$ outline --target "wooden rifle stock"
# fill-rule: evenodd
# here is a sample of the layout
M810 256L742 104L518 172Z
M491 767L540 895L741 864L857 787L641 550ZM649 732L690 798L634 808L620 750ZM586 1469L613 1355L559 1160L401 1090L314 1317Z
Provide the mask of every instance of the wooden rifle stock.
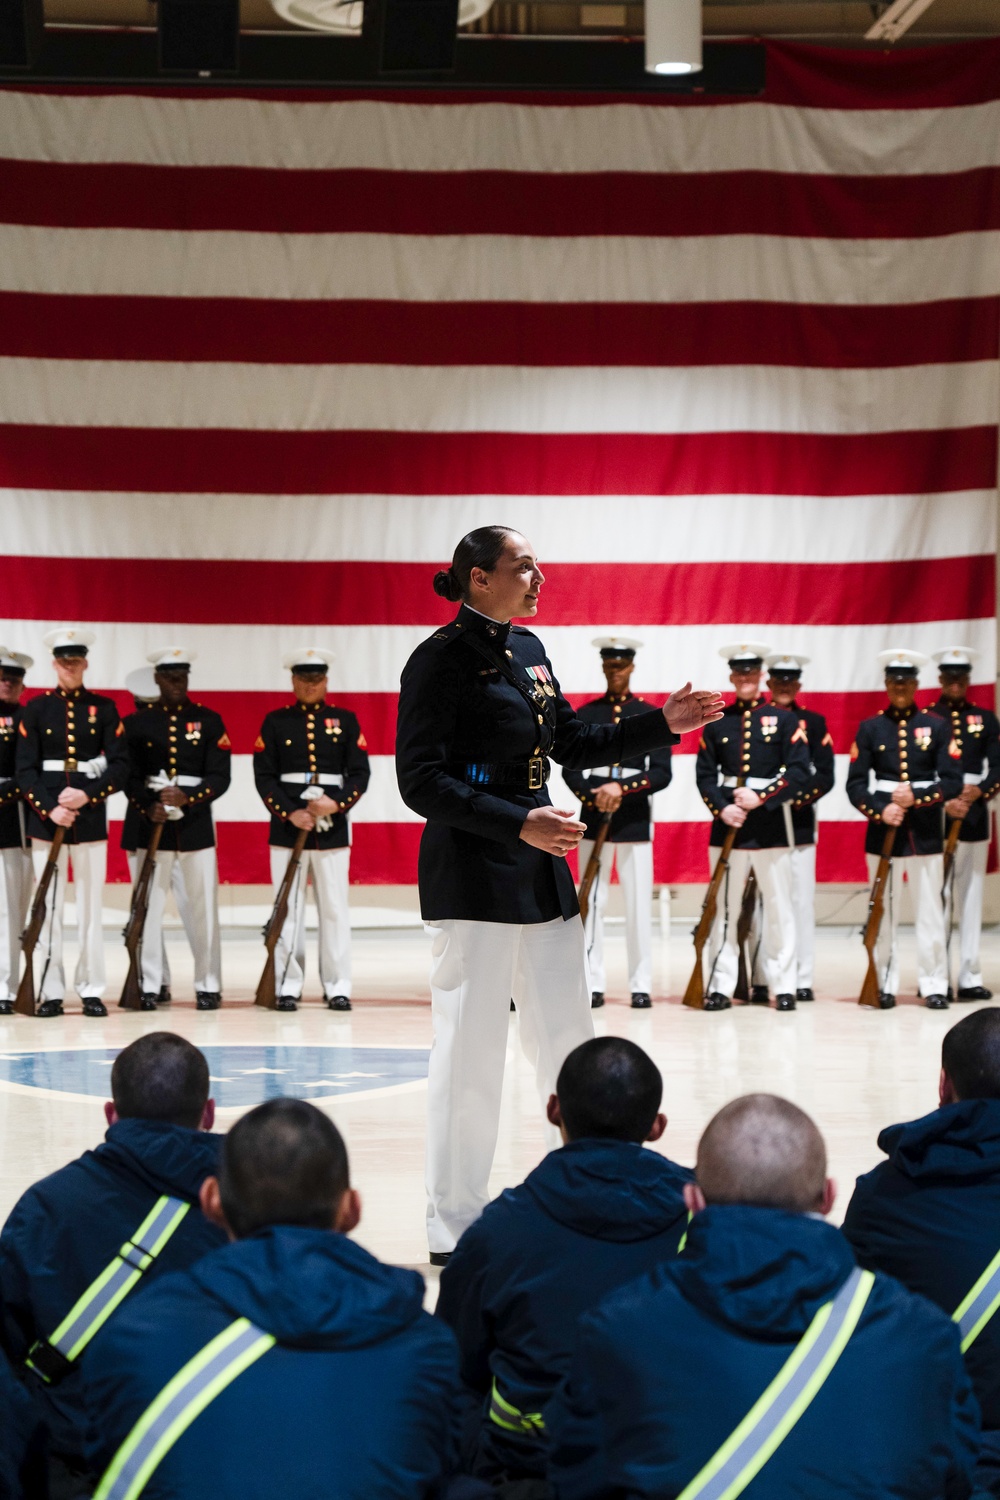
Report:
M737 982L734 992L734 998L749 1003L752 982L752 964L747 964L747 947L751 932L757 904L758 890L755 872L751 869L745 885L737 927L737 944L739 955L739 962Z
M589 912L591 890L599 873L603 846L608 836L613 815L613 811L607 811L603 815L594 841L594 845L578 890L578 900L582 922L586 923Z
M129 957L129 965L118 1007L132 1010L140 1010L142 993L141 970L141 952L144 927L148 909L150 888L155 870L156 858L164 827L162 822L153 825L145 855L132 896L129 917L123 932L123 938Z
M881 854L872 887L869 904L869 912L863 936L863 941L868 957L868 965L858 1004L870 1008L880 1008L881 989L877 961L877 945L884 912L884 901L885 889L890 873L892 850L897 830L891 826L885 833Z
M276 1008L276 990L275 949L287 916L290 895L307 838L312 830L307 828L299 830L277 893L271 915L263 930L267 958L255 995L255 1004L267 1008Z
M682 1003L691 1008L704 1008L705 994L702 956L716 916L719 889L728 868L730 857L738 829L729 826L707 890L698 924L694 930L695 962Z
M33 954L44 923L47 894L56 872L58 856L65 837L66 829L61 825L56 827L45 866L38 884L32 904L27 924L21 936L21 944L25 965L14 1004L15 1013L34 1016L36 1008L33 968Z

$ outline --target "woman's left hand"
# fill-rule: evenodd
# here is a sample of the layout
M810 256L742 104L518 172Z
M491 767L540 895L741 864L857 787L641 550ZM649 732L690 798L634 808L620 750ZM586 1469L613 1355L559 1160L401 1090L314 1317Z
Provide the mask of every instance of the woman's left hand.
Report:
M663 707L664 718L670 730L678 735L699 729L723 716L724 702L720 694L711 690L693 690L690 680L684 687L672 693Z

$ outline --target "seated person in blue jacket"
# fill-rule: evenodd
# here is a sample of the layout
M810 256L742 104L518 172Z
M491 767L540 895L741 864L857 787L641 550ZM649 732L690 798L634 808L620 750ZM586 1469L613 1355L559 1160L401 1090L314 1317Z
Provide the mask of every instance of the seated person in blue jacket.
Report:
M49 1500L47 1453L47 1430L40 1406L17 1376L6 1357L0 1351L0 1495L5 1500Z
M978 1409L960 1353L958 1330L947 1316L888 1276L859 1269L844 1235L823 1221L835 1198L823 1140L814 1122L794 1104L761 1093L734 1100L713 1118L699 1143L695 1182L684 1189L693 1216L684 1252L610 1295L583 1317L570 1377L549 1406L550 1474L558 1500L598 1497L705 1500L744 1493L752 1500L966 1500L971 1494L979 1439Z
M215 1105L209 1097L209 1069L203 1054L183 1037L165 1032L151 1032L135 1040L118 1055L111 1071L111 1099L104 1107L108 1127L104 1143L34 1185L19 1199L0 1234L0 1334L5 1351L38 1400L50 1428L53 1495L80 1493L74 1477L86 1471L82 1371L91 1355L90 1342L103 1322L114 1318L164 1272L186 1267L226 1239L199 1211L199 1193L206 1178L216 1171L220 1137L211 1134ZM128 1261L118 1253L131 1240ZM89 1295L103 1276L100 1292Z
M224 1139L220 1174L202 1187L202 1210L227 1233L230 1243L129 1303L96 1339L86 1385L95 1464L106 1470L95 1494L104 1500L142 1495L144 1500L320 1500L420 1500L443 1493L456 1456L459 1391L457 1350L452 1332L423 1310L424 1282L417 1272L383 1265L349 1237L360 1220L360 1198L351 1186L345 1144L329 1118L306 1101L278 1098L243 1115ZM147 1476L140 1492L131 1485L140 1470Z
M858 1180L842 1227L861 1265L890 1274L940 1307L959 1324L965 1360L981 1410L983 1433L978 1482L984 1490L1000 1497L1000 1320L995 1316L1000 1302L1000 1011L991 1007L974 1012L950 1029L943 1040L938 1109L918 1120L886 1128L877 1139L888 1158Z
M694 1174L642 1145L660 1140L668 1122L660 1110L663 1088L661 1074L646 1053L623 1037L602 1037L578 1045L563 1063L547 1111L549 1121L560 1130L564 1145L549 1154L519 1187L505 1191L464 1234L442 1275L437 1312L458 1335L467 1400L466 1458L475 1474L492 1481L544 1475L547 1453L544 1409L569 1366L580 1315L607 1292L675 1254L688 1219L682 1191Z

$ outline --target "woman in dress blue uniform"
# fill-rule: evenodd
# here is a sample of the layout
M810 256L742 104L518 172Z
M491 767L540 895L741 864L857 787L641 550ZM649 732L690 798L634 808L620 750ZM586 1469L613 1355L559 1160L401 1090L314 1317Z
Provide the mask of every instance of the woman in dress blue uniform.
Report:
M397 777L404 802L426 820L419 855L419 885L423 920L436 928L431 979L434 1041L430 1062L427 1164L428 1232L432 1263L443 1263L464 1230L485 1208L498 1124L511 995L518 1006L522 1042L544 1099L568 1051L592 1035L582 924L566 854L579 843L585 827L571 812L553 808L546 789L550 756L573 768L618 763L675 742L678 735L718 718L723 704L713 692L692 693L689 683L658 709L609 725L583 724L563 696L541 642L531 631L510 621L535 616L543 576L529 541L508 527L490 526L472 531L458 544L451 567L434 576L435 592L462 605L455 620L417 647L402 674L396 752Z

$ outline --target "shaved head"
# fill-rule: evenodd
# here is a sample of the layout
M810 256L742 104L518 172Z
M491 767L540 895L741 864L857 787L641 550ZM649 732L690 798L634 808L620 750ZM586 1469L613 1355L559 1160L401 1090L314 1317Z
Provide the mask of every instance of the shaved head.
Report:
M699 1143L696 1167L696 1181L707 1203L769 1207L795 1212L823 1211L827 1164L824 1141L813 1120L793 1103L773 1095L760 1093L739 1097L719 1111L709 1123Z

